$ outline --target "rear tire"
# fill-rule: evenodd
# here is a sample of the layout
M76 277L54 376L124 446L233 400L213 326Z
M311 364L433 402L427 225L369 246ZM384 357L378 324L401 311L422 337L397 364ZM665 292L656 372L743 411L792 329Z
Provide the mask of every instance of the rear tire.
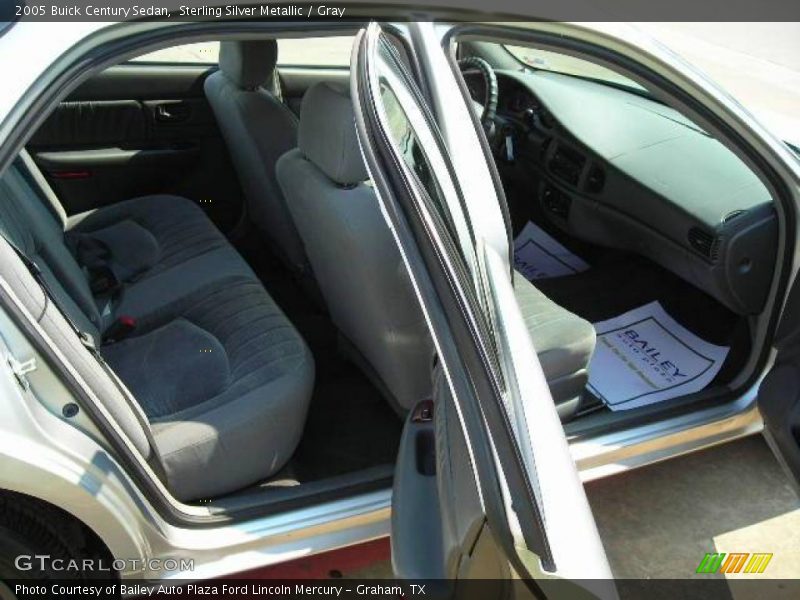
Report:
M95 540L88 536L83 525L66 513L34 498L14 493L0 494L0 580L31 579L42 581L57 579L67 579L86 580L101 574L82 570L52 569L52 561L59 558L64 566L72 559L80 566L85 558L101 558L97 548L92 547ZM4 590L0 587L0 600L5 600ZM49 558L43 561L33 558L43 555ZM106 572L106 576L115 576Z
M0 579L0 600L17 600L16 596L8 586Z

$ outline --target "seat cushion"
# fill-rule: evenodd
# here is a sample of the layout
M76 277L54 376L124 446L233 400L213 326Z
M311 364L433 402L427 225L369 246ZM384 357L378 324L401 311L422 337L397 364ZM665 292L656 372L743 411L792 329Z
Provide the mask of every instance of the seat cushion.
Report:
M265 235L265 240L291 271L301 274L308 270L303 247L275 176L275 164L279 157L297 144L297 118L277 96L263 87L242 89L231 77L241 82L252 82L256 72L275 60L274 54L270 60L265 54L264 44L257 42L230 42L221 46L220 66L226 69L211 74L204 80L204 90L230 154L246 199L246 205L249 221Z
M124 292L114 304L111 314L105 314L105 327L122 315L133 317L142 323L155 316L163 319L165 315L178 316L179 312L173 305L219 281L220 277L242 276L255 280L256 276L242 258L196 204L185 198L167 195L156 195L137 198L70 217L68 234L95 237L108 246L116 273L131 274L125 281Z
M183 197L168 195L152 195L132 199L70 217L67 226L69 232L89 233L110 228L116 229L117 245L112 236L104 235L102 240L109 244L114 257L126 264L132 253L127 243L145 243L144 251L152 262L147 274L151 276L159 272L181 264L197 256L228 247L229 243L194 202ZM123 226L126 231L139 229L141 237L130 237L119 234Z
M137 198L74 217L69 222L71 232L100 237L108 246L113 261L137 272L127 282L106 316L106 326L122 315L134 317L138 323L133 336L101 348L104 357L137 399L149 419L172 494L185 501L227 493L270 476L284 465L295 449L303 429L314 380L314 363L305 343L242 258L196 204L182 197L160 195ZM143 252L131 252L130 243L143 245ZM144 257L148 264L134 262Z
M558 406L560 415L564 418L568 417L577 409L578 401L588 379L587 367L591 358L596 342L596 334L592 324L555 303L540 291L520 273L515 272L514 283L515 295L555 402Z
M258 282L244 278L229 278L182 301L178 307L181 317L153 318L138 335L101 348L104 357L137 398L149 418L173 494L182 499L209 497L245 486L276 472L289 459L302 433L314 380L314 365L309 350L290 322Z
M241 257L194 203L184 198L162 195L134 199L67 219L61 210L50 212L31 182L47 185L42 177L28 179L23 173L36 168L31 162L12 168L0 181L0 230L29 261L36 261L51 298L26 271L21 279L17 269L10 278L43 316L52 304L99 344L116 314L132 314L141 318L129 337L99 346L101 354L142 407L128 405L116 386L65 323L58 322L56 341L66 336L77 353L71 357L77 369L93 362L96 372L88 375L114 391L100 395L119 427L149 460L162 462L166 486L180 500L207 498L254 484L279 470L292 454L302 431L313 386L314 364L305 343ZM70 250L81 250L99 250L91 258L109 261L124 283L121 295L92 296L87 274Z

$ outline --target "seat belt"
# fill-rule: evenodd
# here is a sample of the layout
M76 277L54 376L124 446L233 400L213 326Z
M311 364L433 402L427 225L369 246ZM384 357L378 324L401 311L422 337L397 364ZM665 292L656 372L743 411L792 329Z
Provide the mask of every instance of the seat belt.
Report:
M147 459L148 464L160 480L166 484L166 473L148 421L141 408L115 373L107 363L100 352L92 336L81 329L58 302L38 265L31 259L13 242L6 236L4 232L0 231L0 236L13 250L41 288L45 296L56 308L76 335L83 346L90 352L113 383L126 402L129 408L135 415L151 450L151 457Z
M51 301L61 314L70 327L75 333L83 345L92 352L98 352L92 336L81 330L78 326L65 310L59 305L42 272L36 262L31 259L15 244L10 240L4 234L0 233L5 241L13 250L32 276L42 289L47 299Z
M112 298L122 290L122 278L115 268L111 260L111 251L107 244L87 234L68 232L64 236L66 244L81 267L85 269L89 278L90 290L95 297L107 297Z

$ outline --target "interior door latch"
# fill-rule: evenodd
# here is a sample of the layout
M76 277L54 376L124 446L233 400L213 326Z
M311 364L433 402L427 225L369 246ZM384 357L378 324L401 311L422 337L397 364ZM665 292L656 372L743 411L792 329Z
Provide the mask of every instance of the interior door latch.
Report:
M30 390L30 384L27 378L27 374L33 371L37 368L36 359L32 357L24 361L19 361L14 357L8 354L7 362L19 384L25 392Z
M426 423L432 421L434 416L434 405L432 400L428 399L419 402L414 408L411 417L411 421L417 423Z
M180 123L188 120L191 113L191 109L189 105L181 102L166 102L156 106L155 113L156 120L163 123Z

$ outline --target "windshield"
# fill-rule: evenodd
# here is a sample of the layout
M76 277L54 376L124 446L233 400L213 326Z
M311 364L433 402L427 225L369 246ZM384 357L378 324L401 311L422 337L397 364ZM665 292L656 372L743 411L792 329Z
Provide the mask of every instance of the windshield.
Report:
M605 82L620 86L627 87L640 92L647 89L634 81L609 69L591 62L568 55L529 47L505 45L506 50L512 54L515 58L527 66L540 70L545 70Z

